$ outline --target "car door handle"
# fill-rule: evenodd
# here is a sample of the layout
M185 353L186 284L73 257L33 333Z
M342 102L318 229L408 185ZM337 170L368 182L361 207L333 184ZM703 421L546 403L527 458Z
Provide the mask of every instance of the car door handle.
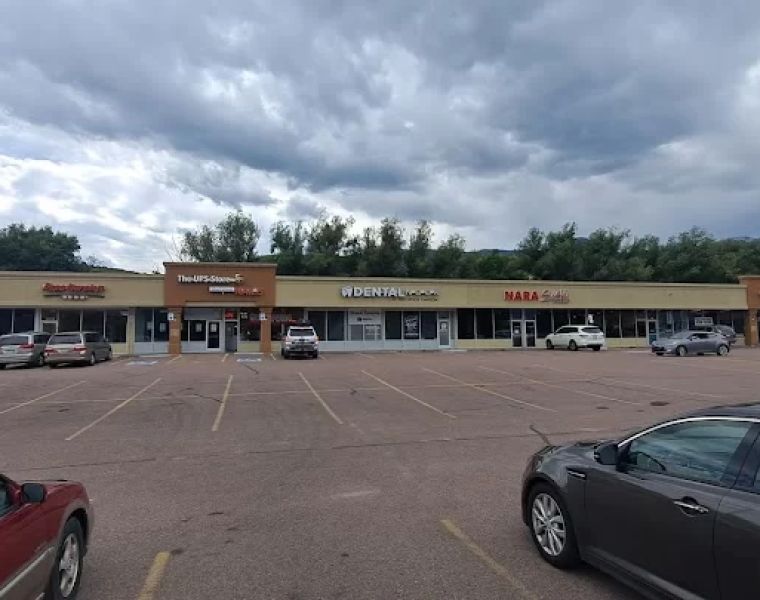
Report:
M703 506L694 500L690 498L684 498L679 500L674 500L673 503L685 512L687 513L706 514L710 512L709 509Z

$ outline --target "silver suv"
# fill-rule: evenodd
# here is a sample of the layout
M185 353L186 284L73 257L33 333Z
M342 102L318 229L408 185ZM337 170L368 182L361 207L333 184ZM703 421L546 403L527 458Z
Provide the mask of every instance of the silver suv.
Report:
M0 370L5 369L7 365L25 365L30 367L39 366L43 366L45 362L44 349L51 335L44 332L24 332L0 336Z
M68 332L54 334L49 340L45 350L45 358L48 365L53 368L61 364L81 363L92 365L101 360L110 361L112 357L112 351L110 343L104 339L102 334L95 332Z
M281 355L286 359L294 355L310 356L313 358L318 358L319 352L319 339L313 327L302 325L289 327L286 335L282 341Z

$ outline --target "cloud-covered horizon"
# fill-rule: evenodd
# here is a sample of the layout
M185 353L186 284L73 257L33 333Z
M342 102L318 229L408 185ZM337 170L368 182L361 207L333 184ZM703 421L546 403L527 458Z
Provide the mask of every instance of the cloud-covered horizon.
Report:
M229 209L246 209L265 230L278 219L311 218L321 210L356 217L357 229L393 215L409 226L421 217L433 221L438 237L461 232L472 247L512 248L532 226L550 230L575 220L581 234L609 225L664 237L699 225L719 237L757 236L760 204L760 5L725 7L684 1L623 4L582 0L530 1L348 2L330 0L272 2L233 0L223 2L118 0L96 3L79 0L7 1L0 24L0 225L19 221L68 231L79 236L83 254L125 268L150 270L171 256L179 231L217 222Z

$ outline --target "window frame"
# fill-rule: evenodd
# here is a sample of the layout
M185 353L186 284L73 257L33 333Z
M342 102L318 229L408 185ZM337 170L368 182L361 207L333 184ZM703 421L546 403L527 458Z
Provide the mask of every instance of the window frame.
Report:
M619 464L627 470L636 470L678 481L687 481L716 487L731 488L744 473L745 462L753 448L760 429L760 418L752 417L718 416L696 416L670 420L644 429L618 442L618 453L621 458ZM644 436L664 428L685 423L714 422L734 422L747 423L749 426L744 437L740 442L727 464L726 469L720 481L710 481L702 479L684 477L680 475L647 470L632 464L623 463L622 458L628 453L631 443ZM756 493L760 493L760 488L756 488Z
M11 501L11 493L13 489L13 485L6 479L0 476L0 486L4 486L8 500L10 501L6 507L0 506L0 520L1 520L8 515L14 512L17 507L18 506Z

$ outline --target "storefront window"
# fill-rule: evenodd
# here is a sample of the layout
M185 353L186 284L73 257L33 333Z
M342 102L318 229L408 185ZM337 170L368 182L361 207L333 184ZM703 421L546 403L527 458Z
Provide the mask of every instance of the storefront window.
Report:
M493 314L491 309L476 309L477 339L493 339L494 335L493 318Z
M344 311L329 311L327 317L327 340L332 341L343 341L345 338L345 315Z
M169 339L169 332L168 309L154 309L154 342L167 342Z
M457 314L457 335L458 339L474 339L475 335L474 318L474 309L458 309Z
M589 309L587 312L587 323L592 324L598 327L604 331L604 311L599 309Z
M385 314L385 339L390 340L398 340L402 339L402 313L399 311L387 311Z
M287 333L289 327L303 322L303 310L296 308L291 309L279 308L275 308L272 313L271 338L274 341L280 341Z
M403 329L404 339L420 339L420 314L417 312L405 312L403 314Z
M553 332L552 319L552 310L538 310L536 316L536 322L537 338L544 338Z
M308 320L314 328L316 333L320 340L326 340L326 311L308 311Z
M429 340L437 339L438 335L437 327L437 312L425 311L421 313L421 329L422 339Z
M611 310L606 310L604 316L605 330L605 336L608 338L621 338L621 325L620 321L621 315L621 311Z
M738 335L744 335L745 333L744 327L745 319L745 311L732 311L732 326L737 334Z
M58 332L73 332L81 330L81 310L60 310L58 314Z
M586 324L586 311L583 309L576 309L570 311L570 324L579 325Z
M630 310L620 310L621 326L622 338L633 338L637 337L637 326L636 311Z
M11 332L12 328L13 314L13 309L0 309L0 336Z
M567 309L553 309L553 328L555 332L561 327L569 324L570 323Z
M105 317L105 335L108 340L113 343L126 343L126 338L128 314L128 310L118 310L114 311L107 311Z
M14 324L13 326L14 332L22 332L33 331L35 328L35 309L15 309L14 316Z
M187 322L189 326L189 342L206 342L206 320L192 320Z
M149 308L138 308L135 312L135 342L139 343L146 342L152 342L153 322L153 309Z
M494 312L495 338L500 339L511 339L510 314L509 309L495 309Z
M91 331L103 334L104 332L104 323L105 315L104 311L92 310L84 310L82 317L82 331Z
M258 312L245 310L240 310L240 337L241 341L260 341L260 322L258 318Z

